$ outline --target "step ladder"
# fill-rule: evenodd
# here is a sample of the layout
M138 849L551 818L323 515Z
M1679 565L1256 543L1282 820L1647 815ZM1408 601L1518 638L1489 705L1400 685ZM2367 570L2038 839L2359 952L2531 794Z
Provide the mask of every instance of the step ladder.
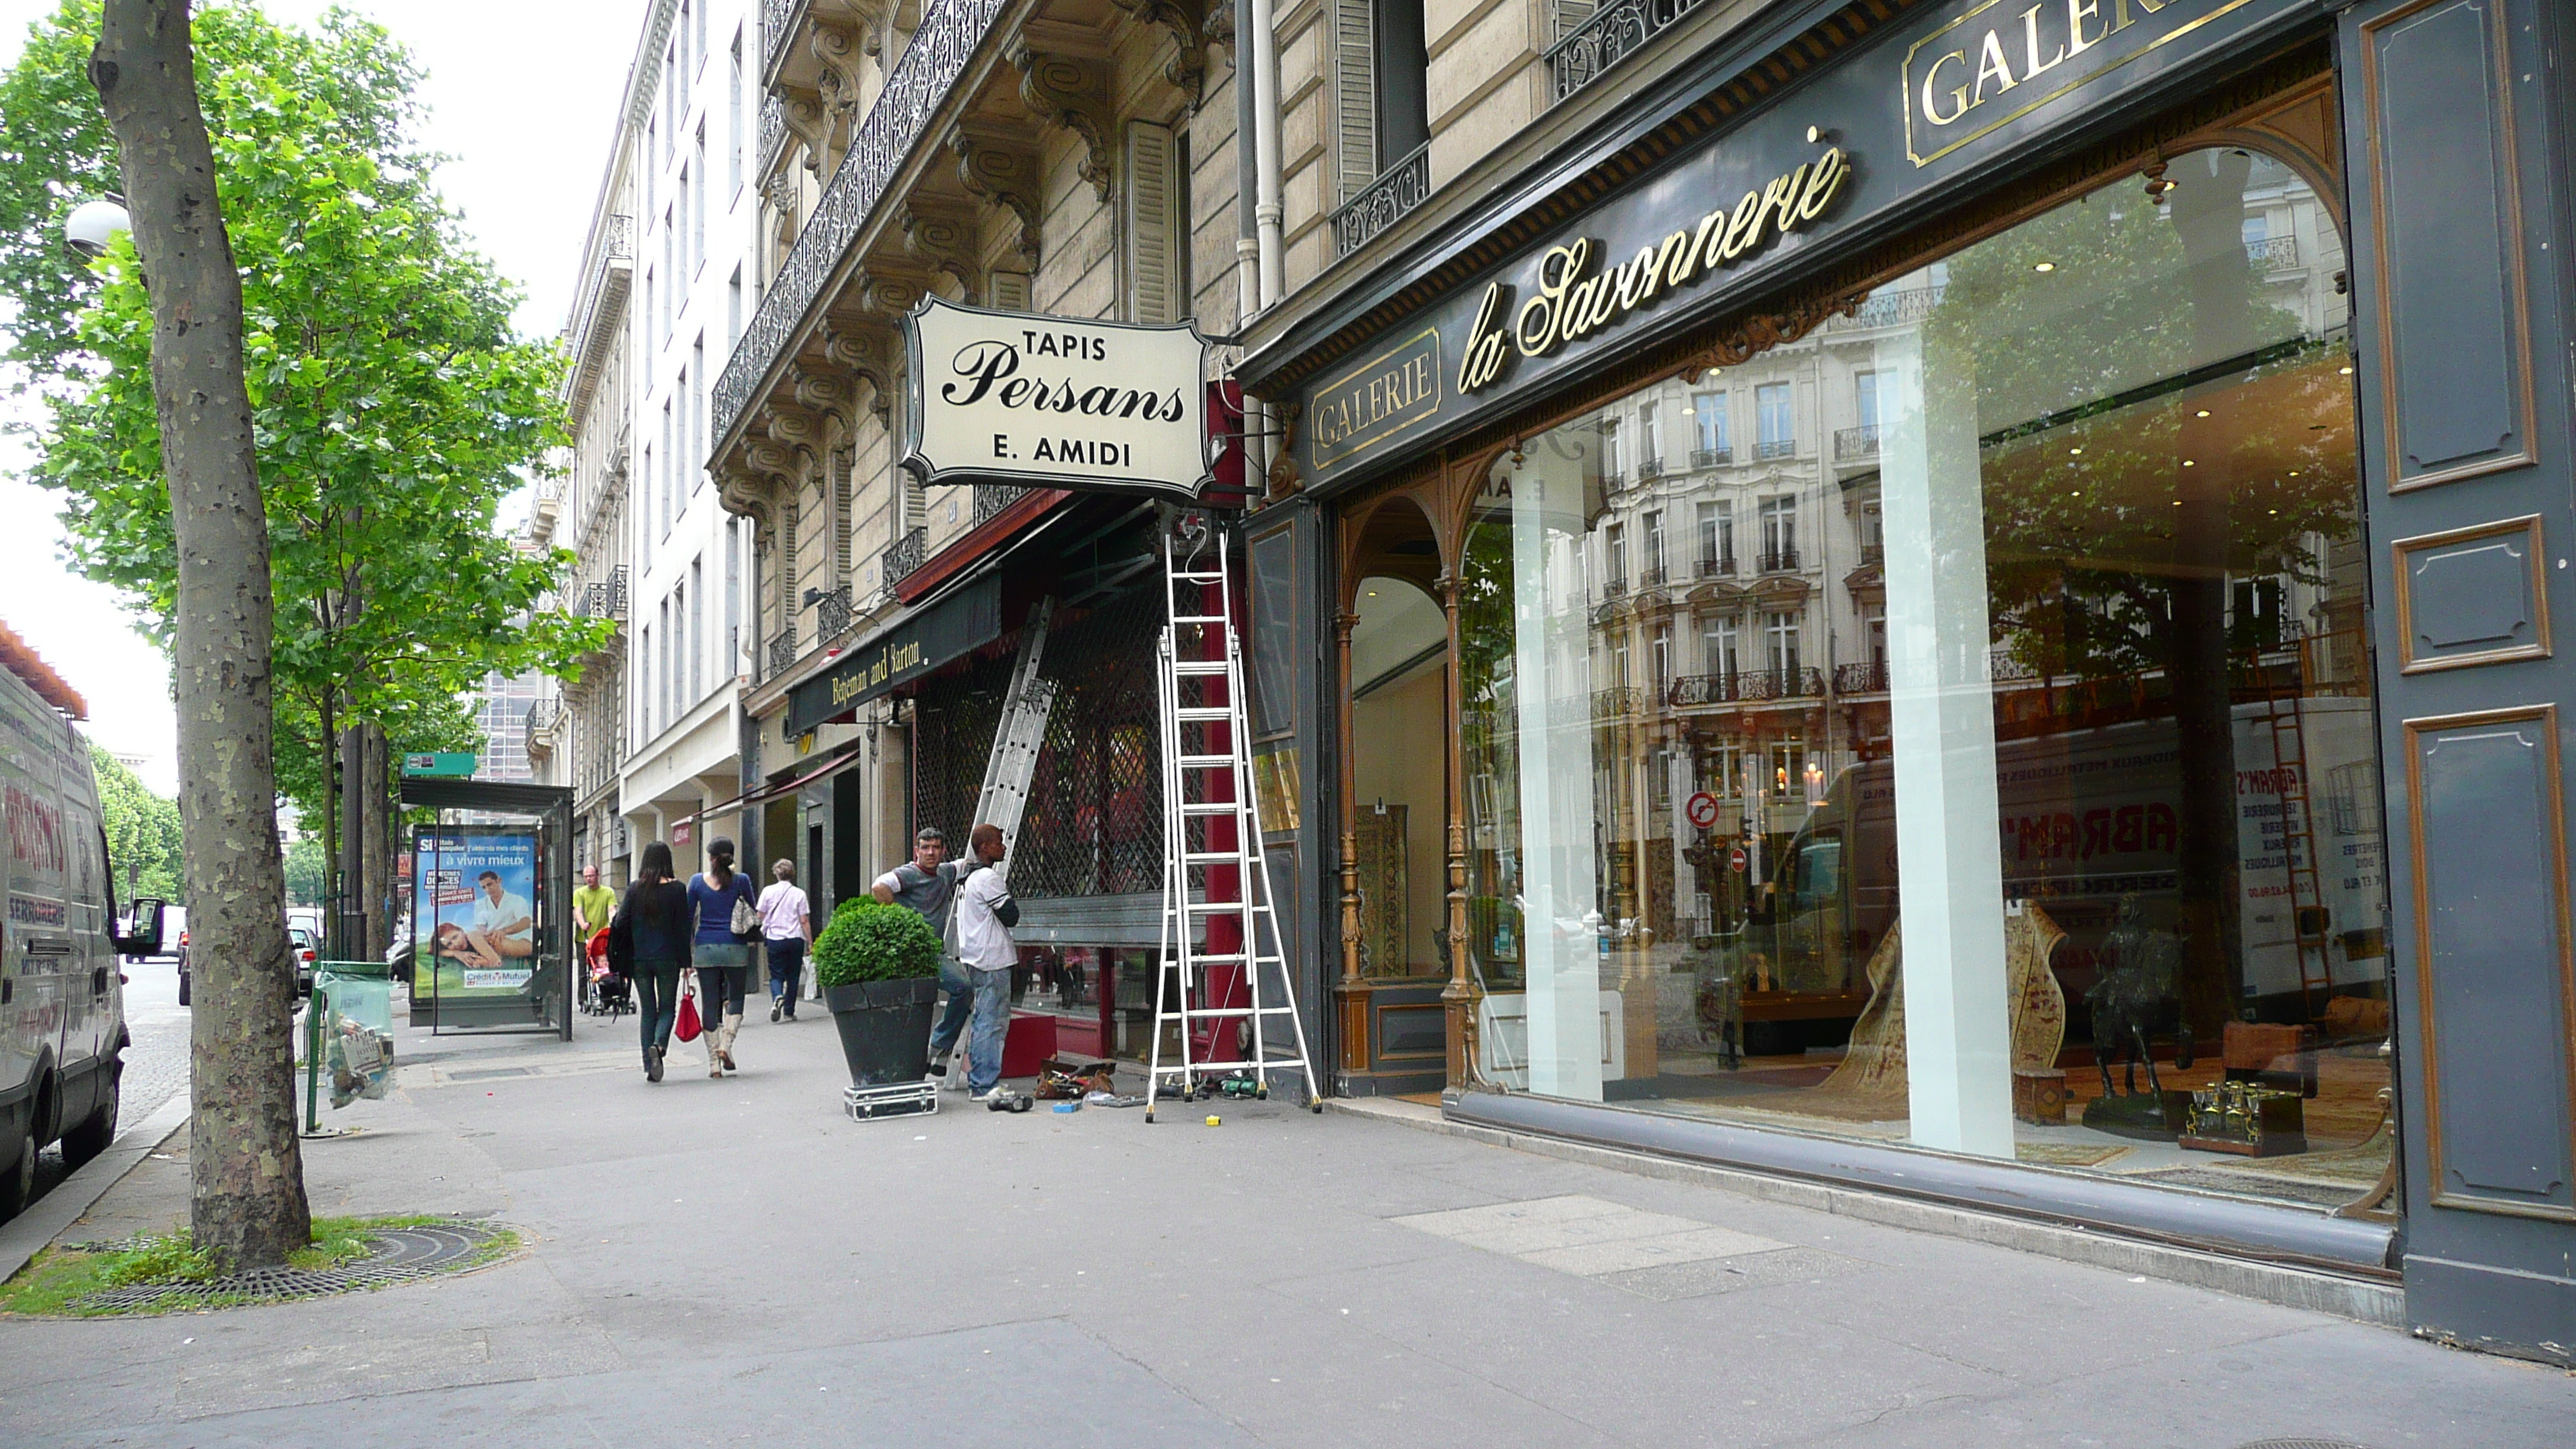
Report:
M2254 675L2263 687L2275 770L2280 786L2282 861L2291 900L2291 928L2304 1008L2310 1021L2320 1020L2325 1002L2333 993L2332 967L2326 935L2329 919L2319 867L2303 715L2306 651L2300 651L2301 669L2286 686L2266 669L2258 651Z
M1312 1111L1323 1110L1281 943L1252 778L1242 661L1225 546L1205 514L1184 514L1162 539L1167 625L1158 642L1157 673L1166 846L1165 892L1145 1112L1150 1124L1159 1098L1214 1095L1219 1079L1250 1080L1255 1097L1268 1098L1273 1074L1295 1073ZM1202 939L1215 921L1236 925L1234 950L1216 951ZM1209 882L1230 868L1235 874L1234 900L1210 900ZM1284 1016L1294 1051L1277 1042L1269 1026ZM1177 1042L1178 1061L1165 1062L1166 1032ZM1269 980L1277 981L1277 1002L1270 1000Z
M1002 830L1006 844L1017 839L1036 765L1059 688L1058 681L1038 676L1054 600L1042 598L1030 616L972 821L966 824L990 823Z

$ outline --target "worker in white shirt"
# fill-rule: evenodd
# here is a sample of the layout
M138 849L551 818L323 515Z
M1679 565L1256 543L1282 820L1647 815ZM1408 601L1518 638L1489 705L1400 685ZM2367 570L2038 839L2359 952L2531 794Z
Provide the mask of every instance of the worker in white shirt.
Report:
M971 984L973 1006L968 1038L970 1100L989 1103L998 1091L1008 1022L1011 969L1016 963L1016 947L1009 931L1020 917L1004 876L1005 845L1000 828L986 822L975 826L969 838L972 857L985 863L958 887L955 904L958 958Z

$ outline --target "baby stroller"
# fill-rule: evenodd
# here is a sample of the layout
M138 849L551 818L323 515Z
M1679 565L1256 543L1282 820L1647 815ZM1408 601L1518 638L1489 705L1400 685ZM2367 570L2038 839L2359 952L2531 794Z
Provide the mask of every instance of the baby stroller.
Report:
M582 1007L585 1014L613 1019L634 1009L631 980L611 972L608 961L608 929L602 928L592 935L585 947L585 989Z

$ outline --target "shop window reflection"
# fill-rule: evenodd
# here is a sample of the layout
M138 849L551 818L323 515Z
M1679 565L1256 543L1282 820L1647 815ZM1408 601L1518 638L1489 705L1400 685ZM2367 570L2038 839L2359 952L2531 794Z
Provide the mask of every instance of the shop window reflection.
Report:
M1529 1090L1860 1136L1918 1141L2320 1205L2358 1194L2387 1162L2384 853L2367 664L2342 248L2331 215L2297 172L2253 153L2219 149L2172 158L2160 202L2127 178L1895 280L1820 332L1728 368L1669 380L1519 445L1493 465L1463 544L1459 632L1472 966L1488 994L1485 1072ZM1760 470L1619 471L1611 418L1684 408L1704 453L1723 447L1721 388L1753 390ZM1631 538L1659 560L1663 515L1693 519L1701 566L1663 592L1620 591ZM2229 1125L2226 1082L2294 1095L2264 1143ZM1837 446L1794 457L1791 399L1812 400ZM1908 918L1924 1007L1963 1018L1948 1038L1906 1014ZM1739 507L1758 525L1756 569L1735 575L1730 522ZM1654 688L1625 691L1631 647L1651 649ZM1982 543L1982 558L1930 555L1943 528ZM1701 672L1669 677L1677 622ZM1986 782L1943 815L1943 784Z

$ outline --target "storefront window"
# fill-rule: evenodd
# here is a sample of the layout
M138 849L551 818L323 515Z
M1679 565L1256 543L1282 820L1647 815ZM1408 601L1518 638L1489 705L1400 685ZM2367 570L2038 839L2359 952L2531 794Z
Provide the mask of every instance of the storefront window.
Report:
M2321 1205L2358 1196L2386 1166L2386 919L2342 249L2332 217L2300 174L2265 156L2224 148L2174 157L2155 186L2128 177L1905 276L1808 337L1720 371L1669 380L1525 443L1493 467L1464 546L1459 632L1473 962L1488 991L1481 1070L1529 1091L1972 1152ZM1758 456L1733 460L1703 445L1688 467L1622 477L1606 450L1611 415L1641 416L1666 397L1704 417L1722 385L1754 392ZM1699 522L1700 569L1665 593L1619 593L1585 566L1630 525L1678 509ZM1658 651L1652 691L1603 690L1634 640ZM1719 565L1736 508L1757 520L1759 556L1741 573ZM1797 451L1791 399L1812 400L1824 443ZM1701 672L1663 674L1677 618Z

